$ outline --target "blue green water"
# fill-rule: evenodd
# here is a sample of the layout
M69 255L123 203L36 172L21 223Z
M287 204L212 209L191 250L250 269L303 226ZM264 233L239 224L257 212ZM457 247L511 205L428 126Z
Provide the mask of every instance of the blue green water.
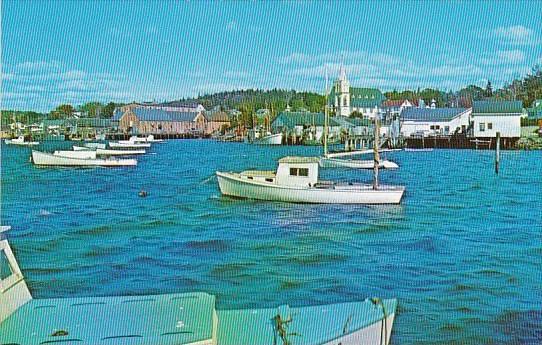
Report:
M219 307L273 306L285 303L300 305L360 300L373 296L399 298L399 311L393 331L393 343L401 344L539 344L542 336L542 152L502 152L501 172L497 177L493 170L493 151L437 150L430 152L398 152L387 155L401 166L399 170L382 172L383 183L405 184L407 192L401 206L337 206L272 203L237 200L220 197L214 170L274 169L277 158L289 154L318 154L318 148L294 147L263 147L199 140L181 140L153 146L150 154L140 157L138 167L122 169L38 169L29 164L29 151L24 148L2 146L2 223L14 226L9 237L34 296L39 298L164 293L202 291L216 294ZM325 170L322 178L371 181L369 171ZM137 197L141 188L149 192L148 198Z

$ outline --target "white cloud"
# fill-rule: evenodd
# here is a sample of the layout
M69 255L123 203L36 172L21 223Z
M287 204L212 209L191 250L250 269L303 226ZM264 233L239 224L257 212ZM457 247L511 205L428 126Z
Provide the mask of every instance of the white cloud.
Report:
M493 33L494 36L499 39L506 43L514 45L532 45L537 44L541 41L537 37L536 33L533 30L522 25L516 25L512 26L504 27L499 27L494 30Z
M494 56L487 56L481 59L481 63L485 65L504 65L519 64L525 62L525 55L523 51L519 50L501 50L496 52Z

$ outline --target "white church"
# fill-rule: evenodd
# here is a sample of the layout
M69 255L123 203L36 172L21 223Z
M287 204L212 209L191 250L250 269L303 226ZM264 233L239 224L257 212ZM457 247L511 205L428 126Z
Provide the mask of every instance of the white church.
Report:
M329 95L328 101L328 105L335 111L336 115L349 116L354 112L360 112L364 117L373 118L379 113L382 102L385 98L380 90L372 88L361 88L351 87L346 75L345 67L341 66L339 76L335 81Z

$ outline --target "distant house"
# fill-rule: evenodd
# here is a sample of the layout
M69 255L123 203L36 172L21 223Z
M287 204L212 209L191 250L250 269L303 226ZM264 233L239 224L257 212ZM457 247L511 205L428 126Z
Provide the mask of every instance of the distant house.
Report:
M461 133L466 134L469 125L469 121L471 112L471 108L429 108L407 107L402 110L401 115L401 125L400 130L402 135L406 137L417 136L442 135L449 135Z
M276 133L280 132L299 136L303 135L304 130L311 129L314 131L316 141L321 139L324 132L325 120L325 113L301 112L285 112L280 113L271 124L272 131ZM368 120L355 118L351 118L344 116L333 116L328 118L328 129L330 136L338 136L341 132L345 132L353 134L361 134L369 125Z
M542 118L542 99L538 99L532 102L531 108L527 109L528 118L530 119L541 120Z
M128 107L125 112L118 108L115 112L112 120L118 122L118 127L121 131L129 133L158 134L183 134L206 133L207 120L202 112L192 112L170 111L162 109L142 107Z
M336 115L345 116L349 116L354 112L362 113L364 117L373 118L379 113L379 109L385 98L380 90L372 88L363 88L351 87L346 75L345 69L341 66L339 77L335 82L328 97L328 105L335 111Z
M489 100L485 101L473 101L472 114L473 136L477 138L495 138L498 131L502 138L519 138L521 134L521 117L524 113L521 101L510 101Z
M225 128L229 128L231 124L230 119L227 113L222 111L216 111L205 115L207 119L206 133L209 134L220 131L220 130Z

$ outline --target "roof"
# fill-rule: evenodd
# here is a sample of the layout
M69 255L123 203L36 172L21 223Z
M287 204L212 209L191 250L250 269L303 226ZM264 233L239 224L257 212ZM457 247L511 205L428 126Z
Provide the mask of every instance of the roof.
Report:
M193 121L198 116L199 112L191 112L173 111L169 111L161 109L141 108L134 108L132 111L137 118L141 121L149 121L182 122L186 122ZM119 120L125 113L120 112L115 112L113 120Z
M279 158L279 163L289 163L298 164L315 163L319 163L319 158L317 157L309 157L291 156L287 156L280 159Z
M166 102L158 104L160 106L170 107L189 108L193 108L195 109L199 107L201 105L195 102L172 101L170 101L170 102Z
M469 108L426 108L408 107L403 109L401 113L401 119L411 121L448 121L452 119L469 110Z
M169 345L194 343L212 338L215 297L204 293L186 293L179 294L125 297L95 297L52 299L35 299L28 302L0 324L0 343L31 345L49 343L80 343L97 345L124 344L138 345L151 344ZM64 336L52 336L53 332L62 330L69 333Z
M484 101L474 101L472 106L473 112L473 116L477 114L521 114L523 111L523 106L521 101L490 100L486 100Z

